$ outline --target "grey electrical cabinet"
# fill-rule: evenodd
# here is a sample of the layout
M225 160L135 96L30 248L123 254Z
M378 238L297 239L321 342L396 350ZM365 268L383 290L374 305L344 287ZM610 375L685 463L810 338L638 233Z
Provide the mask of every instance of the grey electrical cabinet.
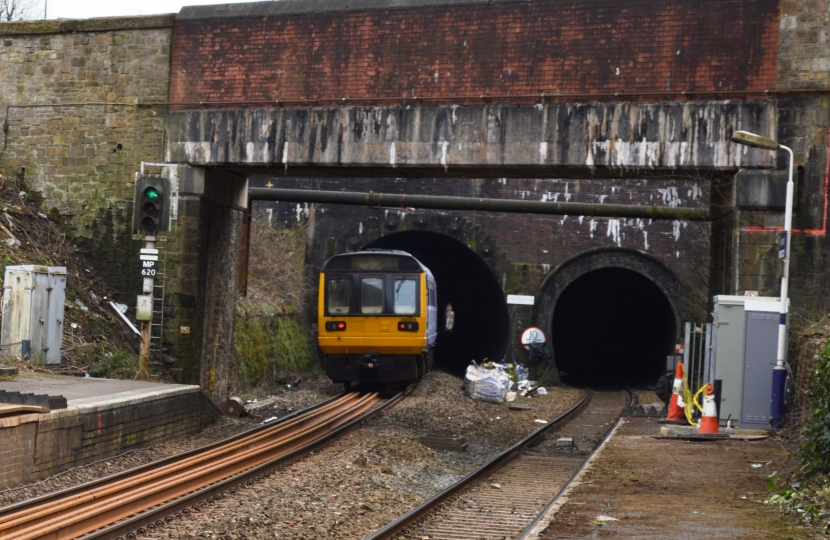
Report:
M35 265L6 267L3 295L2 314L3 318L0 333L0 346L6 347L11 355L23 356L23 343L28 340L30 361L36 364L59 364L61 360L61 348L63 331L66 278L66 269L62 267L51 267Z
M727 418L731 418L733 424L748 427L768 426L770 408L772 367L768 370L762 369L762 364L768 360L767 356L772 353L773 365L777 354L777 324L780 299L775 297L753 297L720 295L714 297L714 334L713 339L715 378L722 380L720 411L721 423L725 423ZM758 313L773 314L776 326L773 332L769 328L768 316L752 315ZM769 385L765 382L768 375Z
M745 427L765 429L769 427L771 408L772 382L773 372L777 359L780 312L780 302L760 302L749 299L745 305L745 336L741 420L741 427Z

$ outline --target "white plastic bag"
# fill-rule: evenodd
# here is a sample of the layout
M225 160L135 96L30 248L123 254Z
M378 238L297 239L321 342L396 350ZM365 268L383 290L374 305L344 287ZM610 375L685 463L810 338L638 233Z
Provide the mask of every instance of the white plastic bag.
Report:
M482 368L472 364L467 369L464 386L465 394L470 398L492 403L500 403L505 400L512 384L512 382L505 372L498 366L492 369Z

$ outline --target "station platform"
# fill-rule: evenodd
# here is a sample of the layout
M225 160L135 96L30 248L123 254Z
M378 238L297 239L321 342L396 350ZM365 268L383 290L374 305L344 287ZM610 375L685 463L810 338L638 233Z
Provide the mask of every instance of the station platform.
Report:
M152 446L197 433L215 422L222 413L201 391L200 386L50 375L20 376L14 381L0 381L0 390L34 394L63 395L67 400L67 408L47 412L22 414L0 417L0 490L37 481L68 469L117 455L134 449Z

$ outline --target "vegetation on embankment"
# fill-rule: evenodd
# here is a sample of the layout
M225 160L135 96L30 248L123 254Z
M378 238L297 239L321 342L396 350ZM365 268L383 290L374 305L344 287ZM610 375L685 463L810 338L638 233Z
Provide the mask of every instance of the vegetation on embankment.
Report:
M9 356L5 350L0 355L0 362L31 370L46 370L59 373L103 377L132 378L137 370L137 336L130 331L108 302L129 303L126 297L121 298L89 261L76 247L57 213L45 213L17 178L0 175L0 287L5 279L5 271L8 266L35 265L66 267L67 274L63 339L61 349L62 364L46 366L34 366L22 359Z
M251 221L247 295L238 302L234 341L234 387L238 392L255 388L273 388L289 373L313 373L319 370L313 347L313 336L305 316L307 303L314 299L314 284L305 271L306 230L302 227L289 228L271 225L268 214L258 211L253 213Z
M795 516L803 523L820 529L826 534L830 533L830 319L825 316L811 323L797 320L793 323L789 357L794 370L793 386L795 393L792 397L788 414L788 426L782 435L798 442L799 469L788 478L780 478L776 471L768 477L768 487L773 493L765 502L779 506L786 512Z

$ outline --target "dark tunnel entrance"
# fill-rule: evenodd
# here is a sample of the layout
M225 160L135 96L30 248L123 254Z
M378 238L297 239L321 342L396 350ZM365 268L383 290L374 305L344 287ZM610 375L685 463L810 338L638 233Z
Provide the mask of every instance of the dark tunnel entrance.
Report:
M472 359L478 362L486 358L495 361L500 360L505 351L508 332L508 314L502 290L491 270L478 254L462 243L443 234L421 231L404 231L385 236L370 243L366 248L379 248L403 250L413 255L432 271L436 281L438 293L439 334L435 350L435 365L457 374L462 374ZM445 331L446 304L451 304L454 312L454 323L451 331Z
M586 273L567 286L556 302L553 318L552 339L556 363L563 381L569 384L602 387L638 386L653 383L665 372L666 356L672 352L676 329L674 312L664 293L648 278L634 271L618 268L605 268Z

